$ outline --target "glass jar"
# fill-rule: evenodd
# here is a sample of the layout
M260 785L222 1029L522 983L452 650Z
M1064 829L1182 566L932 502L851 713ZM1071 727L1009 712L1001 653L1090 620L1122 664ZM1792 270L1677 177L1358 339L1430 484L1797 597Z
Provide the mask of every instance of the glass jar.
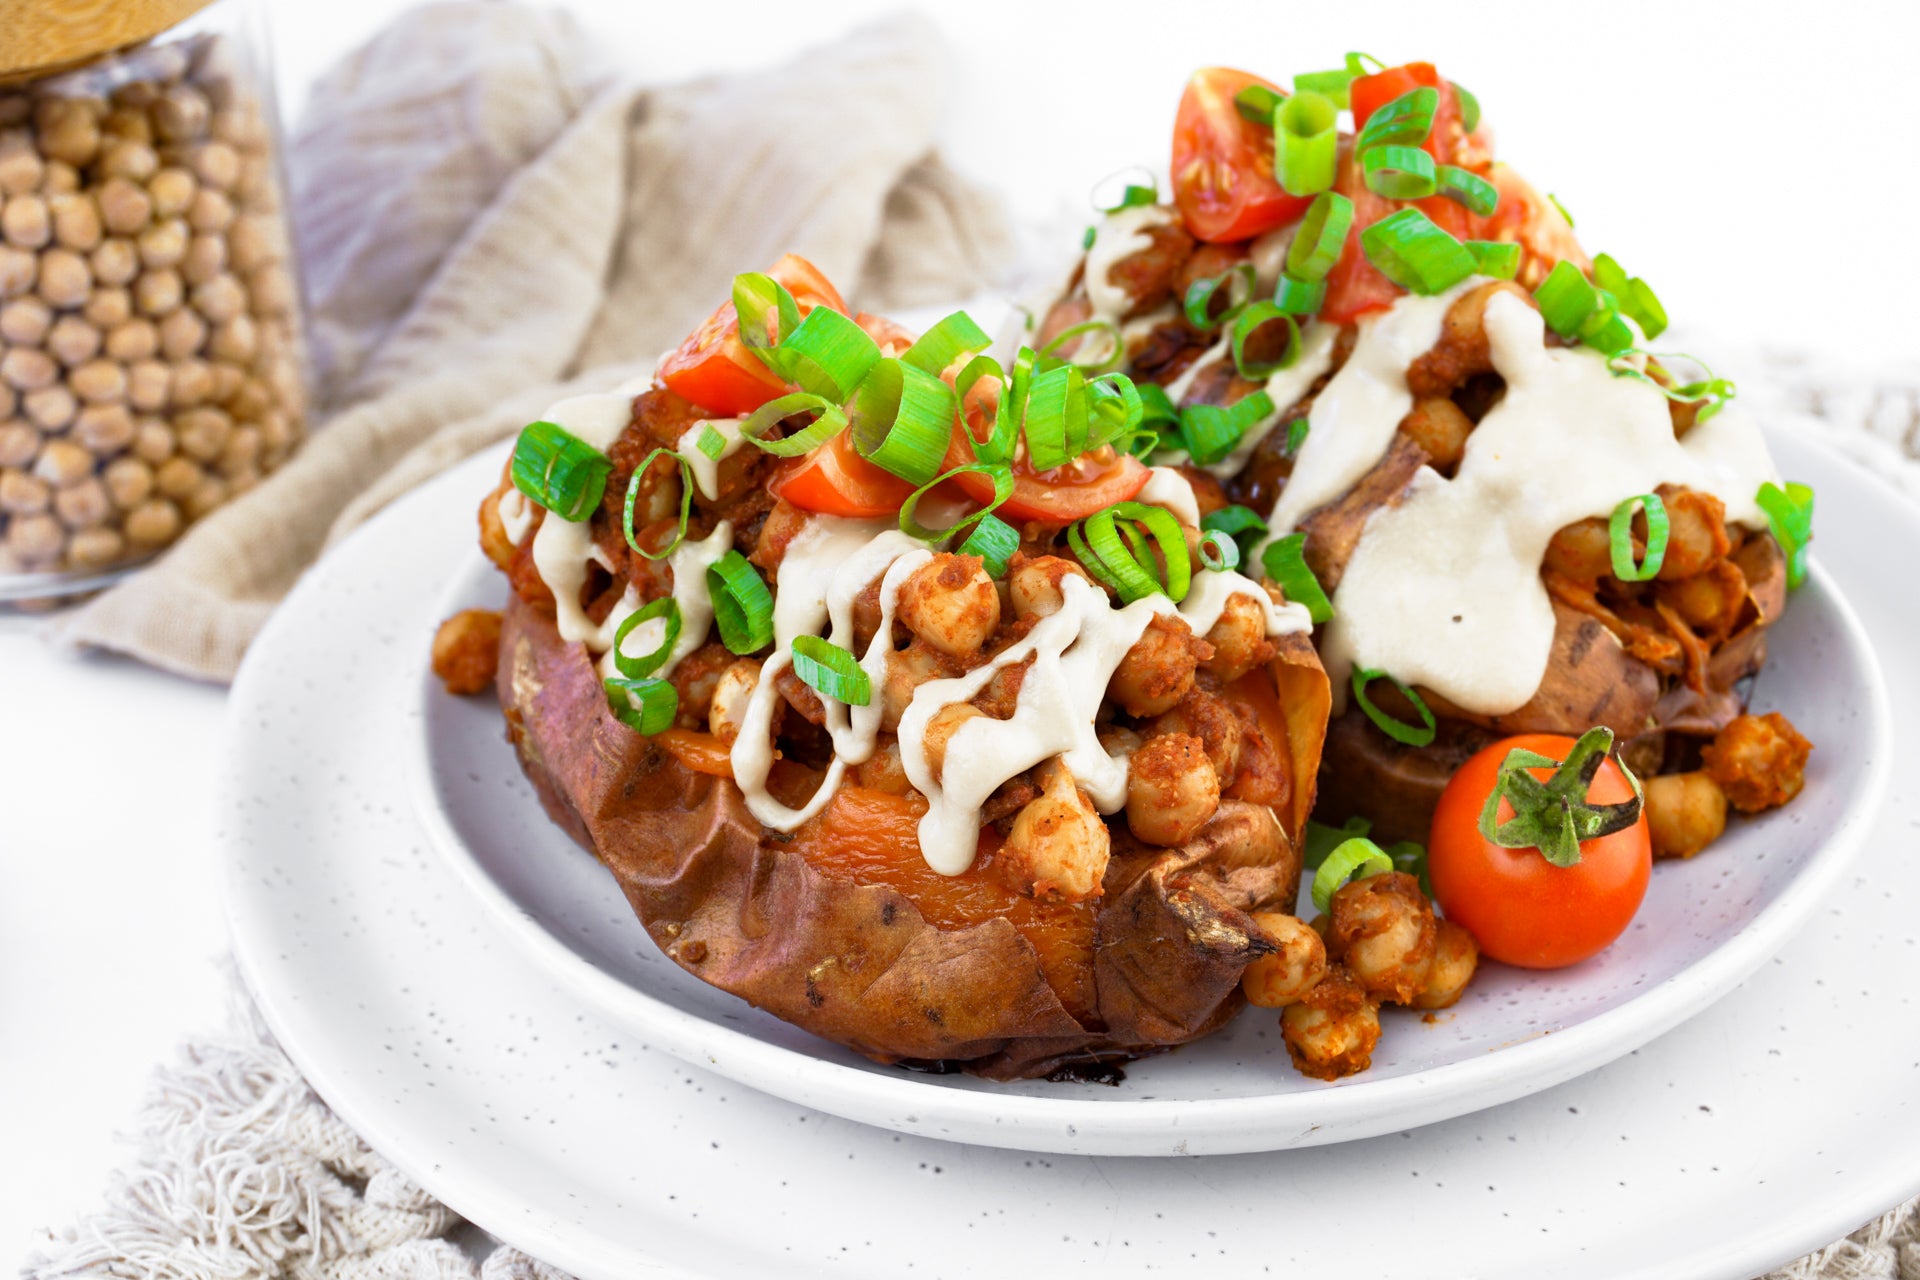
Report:
M37 599L96 587L170 545L193 522L255 484L287 459L303 437L306 400L300 297L285 212L278 129L262 16L253 0L159 0L103 7L89 0L43 0L0 37L0 600Z

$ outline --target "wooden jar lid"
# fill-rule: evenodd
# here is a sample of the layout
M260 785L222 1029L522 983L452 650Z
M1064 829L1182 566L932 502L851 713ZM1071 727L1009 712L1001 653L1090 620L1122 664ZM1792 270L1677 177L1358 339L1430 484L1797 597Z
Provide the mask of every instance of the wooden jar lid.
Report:
M205 7L212 0L0 0L0 79L16 78L26 73L55 70L86 61L108 51L143 41L176 25Z

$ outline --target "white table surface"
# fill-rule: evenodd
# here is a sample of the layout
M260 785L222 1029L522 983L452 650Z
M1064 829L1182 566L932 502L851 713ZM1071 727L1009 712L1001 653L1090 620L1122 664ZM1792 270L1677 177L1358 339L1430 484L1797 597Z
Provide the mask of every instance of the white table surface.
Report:
M1349 47L1397 60L1426 56L1473 87L1499 127L1502 153L1574 209L1589 248L1609 250L1656 284L1674 315L1738 344L1770 340L1869 365L1915 361L1920 330L1920 256L1905 247L1920 185L1898 125L1911 114L1904 79L1884 69L1920 32L1911 4L1619 4L1603 10L1518 4L1352 6L1257 3L1160 6L1144 26L1128 4L1041 7L995 0L964 6L922 4L957 47L946 146L963 169L995 183L1022 217L1048 219L1074 208L1092 179L1134 163L1162 165L1171 107L1189 68L1228 62L1279 75L1333 63ZM151 1071L188 1032L217 1028L224 1014L224 928L216 895L210 783L222 740L223 693L109 658L76 659L47 649L32 618L0 614L0 1151L0 1260L21 1255L47 1227L93 1206L110 1171L126 1157L113 1135L131 1119ZM894 5L876 0L820 5L743 0L720 21L699 8L572 0L630 73L656 81L765 63ZM402 6L389 0L280 3L272 7L284 98L294 114L313 76ZM1836 220L1817 270L1792 266L1821 217Z

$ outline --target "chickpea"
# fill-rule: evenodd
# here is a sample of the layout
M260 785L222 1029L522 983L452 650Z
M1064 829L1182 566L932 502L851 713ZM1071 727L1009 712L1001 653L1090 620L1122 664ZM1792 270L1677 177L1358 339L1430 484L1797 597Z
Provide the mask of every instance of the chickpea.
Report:
M192 303L195 309L210 322L219 324L230 320L244 311L248 300L245 286L232 275L223 274L194 287L192 294Z
M191 237L179 267L184 280L191 285L200 285L216 277L226 269L228 249L227 242L218 236L201 234Z
M112 327L105 336L104 347L107 354L114 359L129 364L153 357L158 350L158 331L153 323L144 319L129 319Z
M33 391L53 384L59 372L56 362L44 352L29 348L13 348L0 357L0 378L19 391Z
M126 547L125 539L120 532L110 527L94 526L75 532L67 546L67 556L75 566L82 568L95 568L104 567L123 557Z
M160 168L146 185L155 214L163 218L174 218L184 214L190 207L197 188L197 183L191 171L175 166Z
M1424 989L1435 946L1435 921L1432 908L1413 877L1399 871L1367 877L1344 884L1333 896L1328 942L1329 952L1340 961L1371 996L1406 1004Z
M117 459L108 465L103 474L103 479L115 506L121 510L131 510L145 500L152 491L153 477L151 468L142 460L130 456Z
M181 502L189 520L196 520L207 514L226 501L231 491L224 481L214 475L204 474L190 494Z
M99 330L77 315L67 314L61 316L51 327L46 336L46 348L54 357L70 367L84 364L97 354L102 344L103 336Z
M97 287L81 309L81 314L87 321L104 330L113 328L130 318L133 313L131 295L128 290L115 286ZM96 266L96 284L103 283Z
M1692 858L1725 832L1728 799L1718 783L1705 771L1651 776L1644 781L1644 806L1654 857Z
M72 428L74 438L98 455L111 455L129 447L135 439L135 425L132 415L123 403L87 405L75 417Z
M1243 973L1241 987L1249 1002L1259 1007L1282 1008L1299 1000L1314 988L1328 972L1324 940L1310 925L1294 916L1279 912L1255 912L1251 917L1265 939L1273 945L1274 951L1251 962Z
M1658 491L1664 502L1669 522L1668 543L1658 576L1663 582L1686 578L1702 572L1729 553L1730 543L1726 532L1724 504L1713 495L1699 491L1662 486ZM1635 517L1636 540L1644 538L1644 514Z
M39 255L0 243L0 300L27 293L35 284L40 263Z
M103 225L111 233L122 236L131 236L145 229L153 213L152 199L144 187L125 177L113 177L99 188L97 199Z
M1144 745L1145 740L1142 734L1132 729L1113 724L1097 727L1096 736L1102 747L1112 759L1121 762L1129 761L1132 755Z
M156 469L156 486L163 495L175 499L184 499L193 493L202 480L204 473L197 463L188 458L176 456L169 459Z
M29 145L13 149L0 148L0 195L25 193L41 188L46 170L45 162Z
M492 686L497 668L503 616L494 610L467 609L453 615L440 623L433 640L431 654L432 669L450 693L458 695L477 694Z
M172 395L173 371L169 365L157 359L142 359L132 362L127 374L126 399L135 409L145 412L154 412L166 408Z
M999 596L979 557L941 553L910 575L901 587L897 609L900 621L918 637L949 656L966 657L978 652L1000 623Z
M80 253L91 252L102 241L103 227L96 202L90 194L56 195L49 200L49 207L52 217L54 239L62 246Z
M104 104L92 99L50 96L40 99L35 108L35 129L40 151L44 156L76 166L85 166L98 152L101 140L99 120L105 114Z
M1367 1069L1379 1037L1380 1028L1376 1004L1347 970L1337 964L1330 966L1325 977L1297 1002L1287 1005L1281 1012L1281 1029L1295 1068L1308 1077L1331 1081Z
M54 496L54 510L64 525L72 529L85 529L102 523L111 515L113 507L110 497L103 483L96 477L90 476L74 484L57 490Z
M1165 847L1181 846L1194 837L1214 814L1220 803L1220 783L1199 738L1184 734L1166 734L1149 739L1130 759L1126 805L1127 822L1134 836L1145 843Z
M1764 716L1740 715L1728 724L1703 751L1704 771L1720 786L1732 807L1751 814L1784 804L1798 795L1804 784L1804 771L1812 746L1783 715L1775 711Z
M204 320L192 309L182 308L174 311L157 323L161 351L169 361L182 361L194 356L199 352L207 336L208 328Z
M17 421L0 422L0 468L21 468L29 464L37 453L41 440L41 434L25 423Z
M1201 667L1224 683L1230 683L1272 658L1274 650L1266 635L1267 615L1260 602L1243 593L1236 593L1228 598L1220 616L1204 638L1214 649L1213 655L1201 663Z
M15 346L36 347L44 340L53 323L54 311L40 298L29 296L12 300L0 307L0 338Z
M1197 738L1204 744L1208 758L1223 788L1232 786L1239 775L1245 727L1229 702L1204 689L1194 688L1179 705L1149 722L1147 732L1149 737L1165 734L1187 734Z
M135 305L144 314L151 317L163 317L182 305L184 298L184 285L176 270L160 269L143 273L134 283L133 290Z
M58 308L78 308L84 303L93 285L93 275L86 258L70 250L56 248L44 251L40 255L38 293L49 305Z
M159 158L153 147L144 141L123 139L107 146L98 163L97 172L107 175L111 179L125 179L142 184L158 171Z
M881 729L895 733L917 687L931 680L945 678L949 674L942 654L917 637L907 648L890 652L886 660L886 669L881 691L882 703Z
M1106 823L1057 757L1042 764L1035 773L1043 792L1019 811L998 859L1012 876L1020 891L1036 898L1076 902L1099 896L1110 855L1110 837Z
M923 748L928 767L937 781L942 775L948 746L953 736L969 721L983 718L983 713L970 703L959 702L945 705L929 719L924 735Z
M1066 576L1075 576L1091 581L1083 568L1073 561L1053 556L1042 556L1025 560L1012 569L1008 579L1010 602L1017 618L1025 619L1045 617L1057 612L1065 602L1061 584Z
M6 200L0 212L0 234L11 244L22 249L37 249L47 244L52 238L50 211L45 200L37 194L17 194Z
M127 374L124 367L111 359L93 359L71 370L68 381L73 390L84 400L91 404L118 402L124 399L127 388ZM93 331L96 341L99 334Z
M1435 1010L1447 1008L1457 1002L1476 971L1479 955L1476 941L1465 928L1449 920L1437 918L1433 956L1423 987L1410 1003L1414 1009Z
M111 237L102 240L86 259L96 282L116 288L128 285L138 273L138 252L133 242L124 238ZM99 319L90 316L97 324Z
M870 758L853 768L852 777L854 785L896 796L907 796L914 790L905 770L901 752L897 739L883 734Z
M73 420L78 408L77 401L68 387L60 384L54 385L28 392L22 398L22 407L26 416L44 431L53 432L65 429Z
M5 546L22 563L35 564L50 561L57 557L65 544L65 532L55 516L43 513L17 517L7 524Z
M46 511L51 501L51 489L46 482L22 470L8 469L0 472L0 511L15 516L31 515Z
M1611 542L1607 519L1593 516L1563 527L1554 534L1548 545L1543 562L1545 568L1573 580L1591 583L1612 572Z
M742 658L728 665L721 673L712 695L709 710L709 731L722 743L729 746L736 740L744 723L748 703L760 678L761 664L753 659Z
M1468 437L1474 425L1457 405L1448 397L1428 397L1415 402L1414 407L1399 424L1399 431L1421 446L1433 468L1449 475L1462 461Z
M1175 615L1155 614L1138 641L1131 647L1113 673L1107 695L1133 717L1157 716L1177 706L1192 691L1197 662L1192 632L1184 620Z
M139 233L136 241L136 248L143 264L152 269L177 267L184 259L190 240L184 220L176 218L156 223Z
M123 527L127 537L132 543L156 546L170 542L177 534L182 526L182 521L178 508L166 498L154 497L140 503L129 513Z

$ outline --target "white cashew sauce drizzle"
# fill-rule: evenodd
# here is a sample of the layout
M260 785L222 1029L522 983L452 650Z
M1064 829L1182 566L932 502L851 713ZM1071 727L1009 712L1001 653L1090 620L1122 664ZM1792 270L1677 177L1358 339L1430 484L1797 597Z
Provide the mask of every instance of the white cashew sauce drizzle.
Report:
M697 422L676 441L676 452L686 463L700 494L710 501L718 498L718 464L739 451L746 443L740 431L742 419L719 419ZM708 427L713 428L725 443L717 457L710 458L698 448L699 442Z
M1452 480L1423 467L1400 502L1371 514L1332 600L1336 614L1322 635L1321 653L1339 700L1354 666L1385 670L1400 679L1427 687L1470 712L1497 716L1524 705L1540 687L1551 653L1556 620L1539 571L1552 533L1579 519L1610 514L1620 501L1664 484L1683 485L1718 496L1732 521L1764 528L1755 494L1778 474L1754 422L1732 404L1676 441L1664 396L1641 380L1615 375L1595 350L1546 347L1541 315L1518 296L1502 293L1491 298L1484 314L1494 369L1506 380L1505 394L1468 436L1462 460ZM1301 518L1348 490L1385 452L1412 402L1404 370L1437 340L1447 305L1475 280L1437 298L1405 297L1382 316L1362 322L1354 354L1315 399L1309 436L1270 523L1276 537L1291 531Z

